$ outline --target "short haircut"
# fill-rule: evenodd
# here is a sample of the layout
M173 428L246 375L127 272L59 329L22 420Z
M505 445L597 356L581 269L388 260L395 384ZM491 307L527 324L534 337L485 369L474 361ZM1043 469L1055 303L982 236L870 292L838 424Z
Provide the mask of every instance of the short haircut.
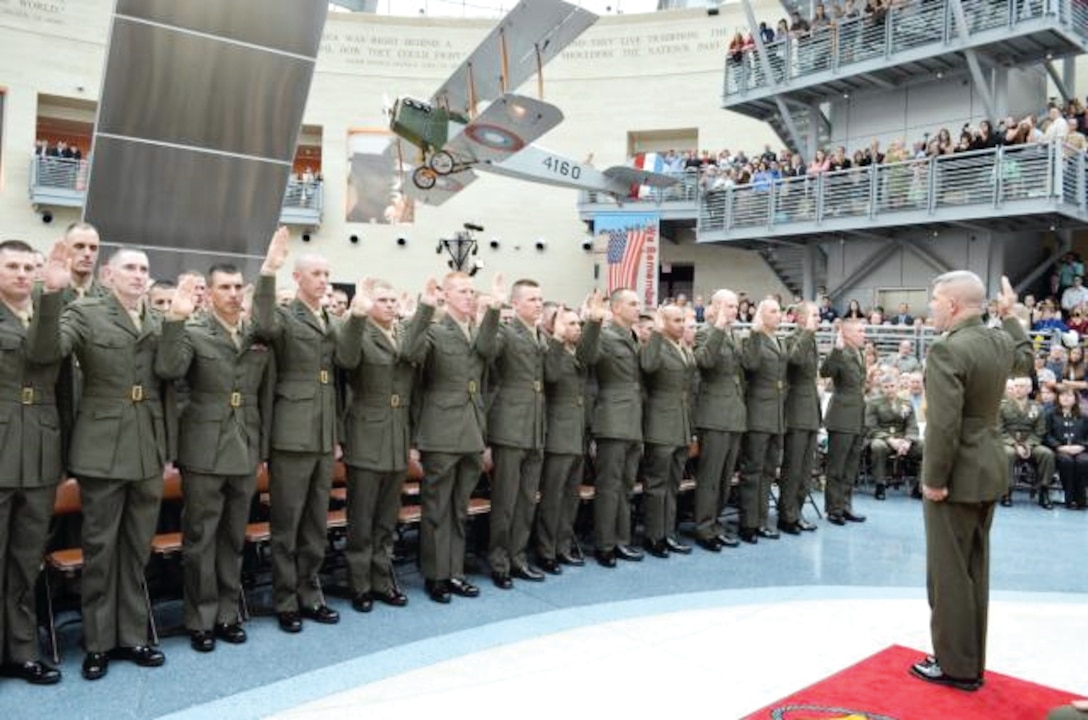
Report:
M444 276L442 282L442 289L448 289L449 284L456 280L463 280L472 281L468 274L461 271L451 271Z
M208 268L206 280L210 280L215 273L221 273L230 275L242 273L237 266L230 263L215 263ZM189 275L205 277L194 271L185 271L178 278Z
M512 285L511 292L511 297L517 297L519 294L522 288L539 288L540 286L537 281L530 279L519 279Z
M965 270L957 270L942 274L933 280L933 288L949 286L952 295L968 306L980 308L985 301L986 288L979 276L973 272Z
M111 254L107 262L108 266L115 267L120 264L120 258L126 253L139 254L147 258L147 254L144 250L133 247L125 246L120 246Z
M65 231L65 237L75 231L86 230L95 232L97 235L98 231L97 228L93 225L89 223L81 221L77 221L68 225Z
M33 247L24 241L15 239L0 241L0 251L32 253L36 252Z
M167 290L176 289L176 285L173 281L167 280L156 280L149 289L152 290Z
M192 269L188 269L182 271L178 276L179 280L184 277L189 276L193 277L197 277L206 281L207 277L201 272L197 270ZM210 270L208 276L210 278Z

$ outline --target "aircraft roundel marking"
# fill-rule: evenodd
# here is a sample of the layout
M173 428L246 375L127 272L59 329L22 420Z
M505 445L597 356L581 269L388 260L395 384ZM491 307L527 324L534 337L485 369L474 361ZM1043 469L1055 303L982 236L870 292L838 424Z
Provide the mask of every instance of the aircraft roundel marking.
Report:
M466 127L464 131L473 141L490 149L513 153L519 151L526 146L524 140L508 130L496 125L484 123L475 123Z

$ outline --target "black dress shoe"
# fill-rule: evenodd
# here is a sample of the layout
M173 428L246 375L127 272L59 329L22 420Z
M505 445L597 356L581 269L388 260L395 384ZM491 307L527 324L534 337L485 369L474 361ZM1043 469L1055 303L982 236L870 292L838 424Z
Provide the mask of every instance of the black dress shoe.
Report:
M842 515L843 519L849 522L858 523L862 523L866 521L866 517L864 515L856 514L850 511L844 511Z
M745 543L754 544L758 544L758 533L756 528L741 528L739 531L739 539Z
M326 605L319 605L311 607L305 607L301 609L301 615L305 618L323 624L337 624L340 620L340 616L338 612L330 608Z
M882 484L877 484L875 490L874 495L875 499L879 501L883 501L886 499L886 495L885 486Z
M844 516L839 514L833 513L829 513L826 517L829 522L835 525L844 526L846 523Z
M355 595L352 600L352 608L356 611L362 613L368 613L372 611L373 607L373 595L369 592L363 592Z
M1000 502L1001 506L1006 507L1011 507L1013 503L1012 502L1011 494L1007 494L1001 497Z
M165 657L162 652L149 646L141 645L127 647L119 647L109 652L110 659L115 660L130 661L141 667L155 667L162 666L165 662Z
M283 631L289 633L299 633L302 629L301 617L297 611L285 611L277 614L279 628Z
M504 590L508 590L513 588L513 583L510 575L506 573L493 572L491 576L494 585L498 588Z
M739 546L740 542L738 539L730 535L729 535L723 533L716 536L718 543L723 547L729 547L734 548Z
M614 550L597 550L595 553L595 557L599 565L608 568L615 568L617 563L616 558L616 554Z
M615 554L617 558L627 561L641 561L645 555L639 550L631 546L622 544L615 547Z
M387 605L395 607L405 607L408 603L408 596L395 588L387 592L385 591L371 591L372 598Z
M578 567L585 565L585 561L582 557L576 556L570 553L558 553L556 558L561 564Z
M937 660L930 656L921 662L913 664L910 669L911 674L920 679L931 683L948 686L961 690L971 692L977 691L983 684L980 678L955 678L944 673Z
M763 538L768 539L774 539L776 540L780 538L780 534L776 531L766 527L760 527L757 531L758 535Z
M49 685L58 683L61 679L61 674L59 670L38 660L33 660L20 663L6 663L0 670L0 676L24 680L30 684L41 685Z
M647 539L645 543L646 552L655 557L666 559L669 557L669 550L664 539L655 541Z
M244 644L248 638L245 630L240 622L232 623L218 623L215 625L214 632L215 637L224 641L230 644Z
M215 649L215 637L211 632L205 631L190 631L190 644L193 650L204 653L210 652Z
M447 604L451 603L451 595L447 581L441 580L425 580L425 590L429 598L436 603Z
M667 536L665 539L665 544L670 552L680 554L689 554L692 552L692 548L688 545L680 542L674 538Z
M792 535L800 535L802 531L798 522L780 522L776 525L779 531Z
M478 588L470 583L461 578L453 578L447 581L450 592L461 597L470 598L475 598L479 596L480 592Z
M1053 508L1053 503L1049 497L1049 493L1044 490L1040 497L1039 503L1042 508L1049 510Z
M108 673L109 657L107 653L99 652L89 652L85 656L82 666L82 675L85 679L93 681L103 677Z
M528 565L517 566L512 569L511 575L516 578L533 582L543 582L545 579L545 574L539 570Z
M717 536L715 536L708 538L704 538L696 537L696 544L707 551L720 553L723 545Z
M562 574L562 567L559 561L555 559L544 558L539 561L539 564L542 571L552 575L558 575Z
M800 530L808 532L812 532L817 530L817 525L809 522L803 518L801 518L797 521L796 525Z

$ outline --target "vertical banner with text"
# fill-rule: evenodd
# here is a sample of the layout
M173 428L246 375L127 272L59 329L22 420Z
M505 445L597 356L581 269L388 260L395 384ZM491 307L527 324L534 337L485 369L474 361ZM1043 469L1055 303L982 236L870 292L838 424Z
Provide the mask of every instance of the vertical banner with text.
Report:
M605 212L594 215L594 230L606 250L607 290L609 294L620 287L634 289L644 307L653 307L657 305L659 253L659 214L655 212Z

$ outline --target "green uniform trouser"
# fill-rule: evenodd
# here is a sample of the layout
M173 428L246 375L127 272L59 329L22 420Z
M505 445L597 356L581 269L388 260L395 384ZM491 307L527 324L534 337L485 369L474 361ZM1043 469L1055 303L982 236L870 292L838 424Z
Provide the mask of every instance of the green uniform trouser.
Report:
M808 490L815 463L817 440L817 430L789 429L785 435L783 468L779 480L779 496L778 507L780 523L794 524L801 519L801 511L808 496Z
M526 549L532 527L543 462L543 451L539 449L525 449L494 445L491 450L495 468L492 474L491 495L489 561L493 572L509 575L512 567L523 567L527 565Z
M210 631L215 623L233 623L239 620L238 606L241 592L241 571L246 525L256 484L256 472L239 476L212 475L192 472L182 469L184 503L182 517L184 592L184 626L191 631Z
M596 442L597 452L596 456L597 474L595 482L594 515L594 526L597 548L602 551L612 550L619 544L626 545L631 543L631 517L630 500L637 477L642 451L642 443L638 441L598 438Z
M924 505L927 563L927 587L931 616L931 632L934 654L944 672L953 677L968 679L981 677L985 668L985 651L987 628L989 573L989 534L994 512L994 502L976 503L934 502L926 500Z
M155 533L163 490L163 477L158 475L142 480L122 480L79 477L82 502L82 547L84 558L81 595L82 617L86 652L105 652L115 648L149 644L149 616L144 594L146 586L145 569L149 558L151 541Z
M334 461L332 453L293 452L273 450L269 464L270 480L270 521L274 601L277 613L297 611L301 605L313 607L324 603L318 574L324 559L327 540L327 520Z
M679 446L648 444L649 460L644 478L644 513L645 533L648 540L659 541L672 534L676 525L676 499L679 492L679 487L688 453L688 445Z
M19 664L39 659L35 589L47 540L49 525L54 503L55 487L51 485L37 488L0 488L0 587L2 591L2 603L0 607L0 661Z
M873 439L869 444L871 455L873 480L876 485L885 485L887 473L887 460L895 455L885 439ZM911 442L911 446L904 457L918 463L918 471L917 486L921 486L923 479L921 475L923 452L923 441L916 440Z
M829 514L838 515L852 511L852 494L854 483L858 475L861 453L865 443L865 435L839 432L829 432L827 481L825 487L825 509Z
M1052 482L1055 466L1055 459L1053 451L1048 447L1041 445L1037 445L1032 448L1028 461L1035 466L1037 482L1040 488L1049 488ZM1015 484L1015 476L1014 469L1017 455L1014 447L1005 444L1008 472L1008 493L1013 491Z
M536 520L537 553L542 559L553 560L560 554L571 554L574 538L574 525L580 501L579 488L583 477L584 455L545 453L541 484L541 499Z
M408 470L390 471L377 471L347 466L347 512L348 528L345 555L352 592L356 595L372 591L390 594L397 588L393 567L394 538L401 502L401 495Z
M742 483L740 487L741 513L741 528L751 530L766 526L769 510L769 494L781 458L783 435L752 431L745 435L742 453Z
M744 435L743 433L698 429L700 450L696 474L695 505L696 536L704 541L725 532L718 519L727 504L733 475Z
M453 578L464 578L465 524L471 494L479 481L482 470L482 453L455 454L424 451L421 455L424 477L421 489L422 515L421 540L421 566L426 580L447 580Z

